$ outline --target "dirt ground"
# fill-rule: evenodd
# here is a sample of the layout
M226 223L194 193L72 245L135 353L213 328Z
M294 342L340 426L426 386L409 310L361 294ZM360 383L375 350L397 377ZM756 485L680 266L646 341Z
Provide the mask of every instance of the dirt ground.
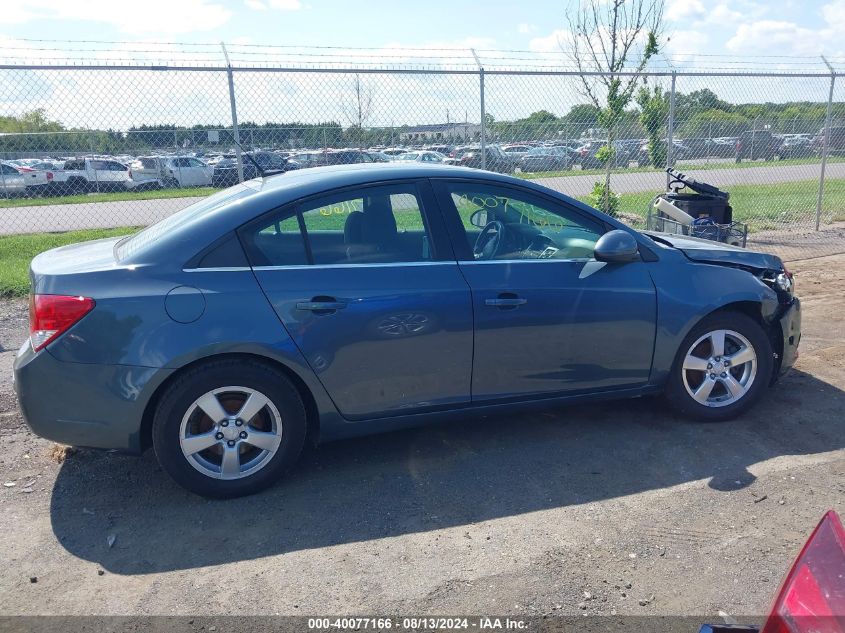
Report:
M17 412L9 376L15 351L27 333L25 301L0 301L0 606L1 614L499 614L617 614L752 615L764 613L793 556L826 509L845 510L845 255L791 263L804 304L802 351L796 369L769 392L767 400L744 418L725 424L705 425L674 417L655 399L574 407L516 416L495 417L330 444L309 452L289 478L264 494L228 502L205 501L176 488L149 454L139 458L82 450L58 464L48 442L30 435Z

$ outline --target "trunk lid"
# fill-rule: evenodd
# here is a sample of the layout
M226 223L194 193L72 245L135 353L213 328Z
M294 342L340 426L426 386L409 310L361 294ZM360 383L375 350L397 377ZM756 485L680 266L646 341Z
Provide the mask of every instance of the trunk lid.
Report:
M107 270L115 267L114 246L122 237L113 237L67 245L46 251L36 256L32 261L30 267L33 282L46 275L67 275L88 272Z

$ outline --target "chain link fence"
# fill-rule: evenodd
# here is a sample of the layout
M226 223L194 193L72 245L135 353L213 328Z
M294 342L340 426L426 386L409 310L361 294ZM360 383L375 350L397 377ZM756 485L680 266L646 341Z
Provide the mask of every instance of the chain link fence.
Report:
M730 193L734 221L748 227L748 246L778 253L787 260L845 251L845 90L833 67L816 60L810 68L772 67L727 70L651 69L641 77L644 90L608 130L598 109L584 94L583 77L570 70L527 64L515 68L515 57L492 51L448 51L438 63L421 64L409 53L378 53L366 63L332 53L330 62L307 59L298 64L257 64L244 48L229 56L224 46L215 59L98 63L96 53L85 59L49 59L47 64L16 57L0 65L0 234L16 234L149 225L219 188L256 176L255 160L265 169L304 169L329 164L407 160L455 164L508 173L537 182L599 207L611 203L613 212L635 227L646 228L654 197L667 189L667 165ZM601 197L595 189L608 175L612 196Z

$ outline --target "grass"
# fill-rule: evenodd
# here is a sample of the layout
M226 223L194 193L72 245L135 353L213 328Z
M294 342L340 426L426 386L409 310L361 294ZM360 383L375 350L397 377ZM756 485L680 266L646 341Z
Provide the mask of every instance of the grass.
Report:
M91 203L133 200L143 200L191 197L205 197L218 191L220 189L209 187L201 187L197 188L174 188L137 191L124 191L71 195L65 196L30 198L25 197L0 199L0 208Z
M43 251L72 243L129 234L137 229L133 227L109 229L93 229L64 232L0 236L0 297L22 296L28 293L30 286L28 272L31 259Z
M814 217L818 180L813 180L761 185L736 185L729 187L735 220L748 223L751 231L788 227L791 222L799 219L807 221ZM65 232L0 236L0 297L23 296L29 292L28 270L31 259L40 252L72 243L128 234L135 231L135 226L110 229L93 229ZM823 210L823 222L845 221L845 179L826 180ZM645 219L648 207L654 194L650 192L620 194L621 211ZM308 226L312 230L342 230L346 215L345 210L337 211L327 208L325 214L313 216ZM416 230L421 228L420 212L414 208L404 208L396 213L399 229ZM464 223L468 225L468 216L477 208L459 204Z
M768 166L811 165L820 165L820 159L816 158L790 159L768 162L760 160L754 161L744 161L738 164L732 161L708 163L704 161L696 163L680 164L676 167L683 172L695 170L753 169ZM514 176L528 180L552 177L568 177L586 175L597 175L604 174L604 168L600 169L550 171L546 172L539 172L515 173ZM664 172L663 168L657 169L650 167L628 167L626 168L615 168L610 171L614 174L629 173ZM840 162L845 162L845 156L829 156L827 163Z
M814 217L818 187L818 179L784 183L751 185L732 185L729 189L734 220L747 223L751 232L784 227L797 220L808 221ZM845 221L845 179L828 179L825 184L822 218L823 222ZM645 218L654 193L650 192L619 194L621 211ZM581 200L586 202L586 196Z

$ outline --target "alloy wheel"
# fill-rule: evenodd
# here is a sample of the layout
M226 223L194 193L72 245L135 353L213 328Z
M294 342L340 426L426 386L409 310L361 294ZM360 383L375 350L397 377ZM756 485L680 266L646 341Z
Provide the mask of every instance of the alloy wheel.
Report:
M719 329L704 334L693 343L685 354L681 368L684 385L689 395L699 404L709 407L722 407L736 403L747 394L755 379L757 372L757 354L747 338L733 330Z
M191 466L203 474L214 479L231 480L243 478L256 472L268 464L276 453L280 445L282 437L282 420L277 408L268 397L255 389L239 386L226 386L207 392L191 404L182 419L179 435L180 446L183 454Z

